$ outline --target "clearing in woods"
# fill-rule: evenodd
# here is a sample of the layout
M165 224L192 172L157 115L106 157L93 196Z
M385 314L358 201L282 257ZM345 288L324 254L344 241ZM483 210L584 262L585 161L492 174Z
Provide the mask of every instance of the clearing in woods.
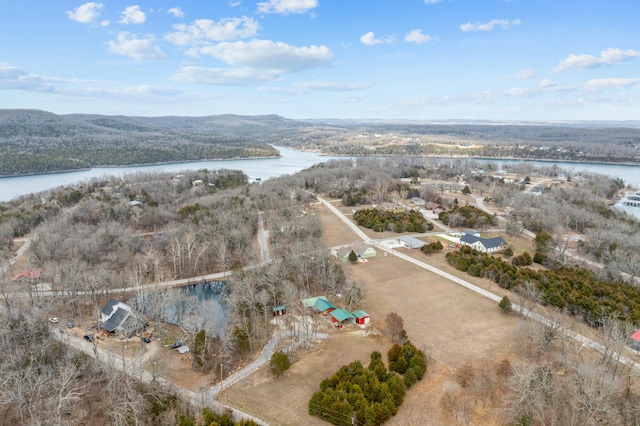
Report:
M372 327L383 330L386 314L396 312L402 316L409 339L429 356L428 370L423 380L409 391L399 412L386 424L393 425L444 425L457 422L451 416L452 408L444 409L443 397L446 390L457 387L455 371L468 361L479 367L495 365L504 358L514 361L518 346L524 342L518 333L517 318L503 315L495 302L490 301L441 277L391 255L384 256L379 252L377 256L365 263L343 264L347 278L362 287L365 301L360 307L372 315ZM319 386L321 380L332 375L341 366L359 359L367 366L370 353L375 350L381 351L385 359L390 343L388 338L367 336L353 325L340 330L335 330L311 352L299 352L291 368L281 377L275 379L269 376L268 370L264 368L246 380L227 389L220 397L222 401L262 418L274 425L322 425L327 424L318 418L308 415L308 401ZM317 206L316 213L322 223L324 243L330 246L343 245L358 240L350 230L328 210ZM428 257L415 249L411 254L439 267L447 266L442 254ZM483 424L502 423L490 413L482 413L480 407L474 407L475 419L482 419ZM478 281L484 289L488 287L487 281ZM491 284L491 290L499 292L499 287ZM342 300L332 300L338 305Z

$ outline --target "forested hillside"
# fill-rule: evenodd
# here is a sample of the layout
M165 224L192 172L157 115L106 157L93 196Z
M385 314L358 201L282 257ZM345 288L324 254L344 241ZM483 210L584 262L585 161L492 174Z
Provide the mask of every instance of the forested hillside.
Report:
M271 132L296 125L292 122L277 116L246 117L229 115L210 117L157 117L153 118L91 115L58 115L38 110L0 110L0 150L4 153L0 158L0 175L14 175L80 169L95 166L145 164L202 160L278 156L277 150L266 144L263 138Z

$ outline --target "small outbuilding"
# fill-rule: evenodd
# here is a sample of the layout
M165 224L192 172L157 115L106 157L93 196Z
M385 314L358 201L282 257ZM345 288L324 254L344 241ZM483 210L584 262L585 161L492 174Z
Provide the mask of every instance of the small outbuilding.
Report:
M367 325L369 324L371 319L369 314L362 310L357 310L352 313L355 318L355 323L358 325Z
M277 306L272 308L272 312L274 317L286 315L286 305L280 305L282 306Z

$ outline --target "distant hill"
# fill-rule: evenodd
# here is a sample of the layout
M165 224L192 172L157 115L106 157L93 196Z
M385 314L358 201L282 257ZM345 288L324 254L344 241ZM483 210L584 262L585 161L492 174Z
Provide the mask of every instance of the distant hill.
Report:
M0 110L0 150L3 154L0 158L0 176L82 169L96 166L146 164L213 159L247 158L279 156L278 151L267 144L277 138L276 134L297 129L305 124L274 115L260 116L248 116L226 115L199 117L135 117L80 114L60 115L38 110Z
M462 156L500 158L524 158L566 161L640 163L640 122L495 122L483 121L359 120L328 119L318 120L292 120L275 115L243 116L230 114L196 117L167 116L162 117L114 116L87 114L58 115L40 110L0 110L0 176L82 169L94 166L149 164L212 159L248 158L278 156L278 151L268 144L320 151L327 154L356 156L389 155Z

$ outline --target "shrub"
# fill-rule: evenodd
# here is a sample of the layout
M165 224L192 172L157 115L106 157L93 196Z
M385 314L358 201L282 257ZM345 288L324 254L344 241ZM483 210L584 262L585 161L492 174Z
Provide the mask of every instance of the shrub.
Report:
M270 362L270 372L275 376L279 376L283 374L291 365L289 357L285 353L281 351L276 351L272 356Z
M506 314L510 314L512 311L512 305L509 298L505 295L499 303L499 307L502 311L502 312Z

